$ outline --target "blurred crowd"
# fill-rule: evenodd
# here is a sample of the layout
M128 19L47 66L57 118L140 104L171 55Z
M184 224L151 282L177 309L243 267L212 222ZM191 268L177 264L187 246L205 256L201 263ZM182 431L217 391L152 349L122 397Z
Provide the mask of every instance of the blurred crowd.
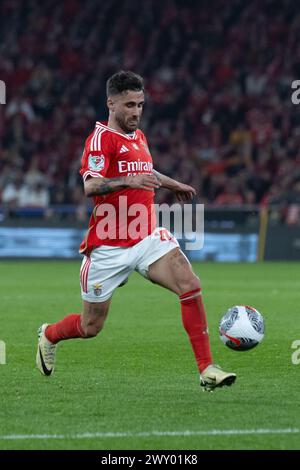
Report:
M156 170L194 186L201 202L224 206L275 203L282 207L291 224L299 219L300 191L300 107L291 102L292 82L300 78L300 9L294 0L271 1L217 0L194 1L184 0L122 0L85 0L46 0L40 3L33 0L2 0L0 4L0 78L7 84L7 104L0 106L0 205L45 208L57 204L75 204L83 215L87 202L83 195L81 178L78 173L84 142L97 120L105 120L107 116L105 82L110 75L121 69L136 71L145 78L147 94L142 126L147 136ZM157 192L157 202L172 202L171 196L164 190Z

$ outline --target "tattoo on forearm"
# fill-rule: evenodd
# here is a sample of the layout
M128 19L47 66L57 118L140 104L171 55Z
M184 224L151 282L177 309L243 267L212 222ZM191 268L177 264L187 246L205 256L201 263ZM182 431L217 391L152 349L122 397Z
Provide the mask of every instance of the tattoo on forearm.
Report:
M105 178L98 178L99 181L93 180L90 186L91 193L94 195L100 195L112 192L118 190L123 186L126 187L123 183L123 179L124 178L121 177L117 178L111 178L113 179Z
M108 193L113 191L113 190L112 186L108 183L106 183L104 184L99 187L98 187L97 191L99 195L102 194Z

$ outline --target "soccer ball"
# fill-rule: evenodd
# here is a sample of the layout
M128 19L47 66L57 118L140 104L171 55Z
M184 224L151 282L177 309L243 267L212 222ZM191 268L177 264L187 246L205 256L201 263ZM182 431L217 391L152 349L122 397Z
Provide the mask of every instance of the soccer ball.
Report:
M248 306L235 306L228 309L221 319L219 326L219 332L221 341L229 348L239 351L243 351L251 349L258 345L263 340L265 329L264 320L262 316L255 308Z

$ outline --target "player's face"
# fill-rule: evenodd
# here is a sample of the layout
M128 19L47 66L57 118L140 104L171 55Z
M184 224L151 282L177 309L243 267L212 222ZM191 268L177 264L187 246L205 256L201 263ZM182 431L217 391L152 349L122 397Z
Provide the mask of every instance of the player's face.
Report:
M128 133L133 132L138 128L142 113L144 102L144 95L143 91L134 91L128 90L118 95L111 97L108 101L108 105L110 110L114 115L115 120L119 127L124 131Z

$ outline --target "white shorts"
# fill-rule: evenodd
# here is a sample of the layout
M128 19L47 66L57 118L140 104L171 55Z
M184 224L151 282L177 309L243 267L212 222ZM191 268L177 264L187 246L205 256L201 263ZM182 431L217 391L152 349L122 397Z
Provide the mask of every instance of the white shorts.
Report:
M179 246L178 241L166 228L160 227L155 229L153 233L135 245L128 248L108 246L104 245L94 249L89 256L84 256L81 267L80 273L81 293L83 300L90 302L103 302L109 299L117 287L126 282L130 274L135 270L148 279L148 269L150 265L170 251Z

